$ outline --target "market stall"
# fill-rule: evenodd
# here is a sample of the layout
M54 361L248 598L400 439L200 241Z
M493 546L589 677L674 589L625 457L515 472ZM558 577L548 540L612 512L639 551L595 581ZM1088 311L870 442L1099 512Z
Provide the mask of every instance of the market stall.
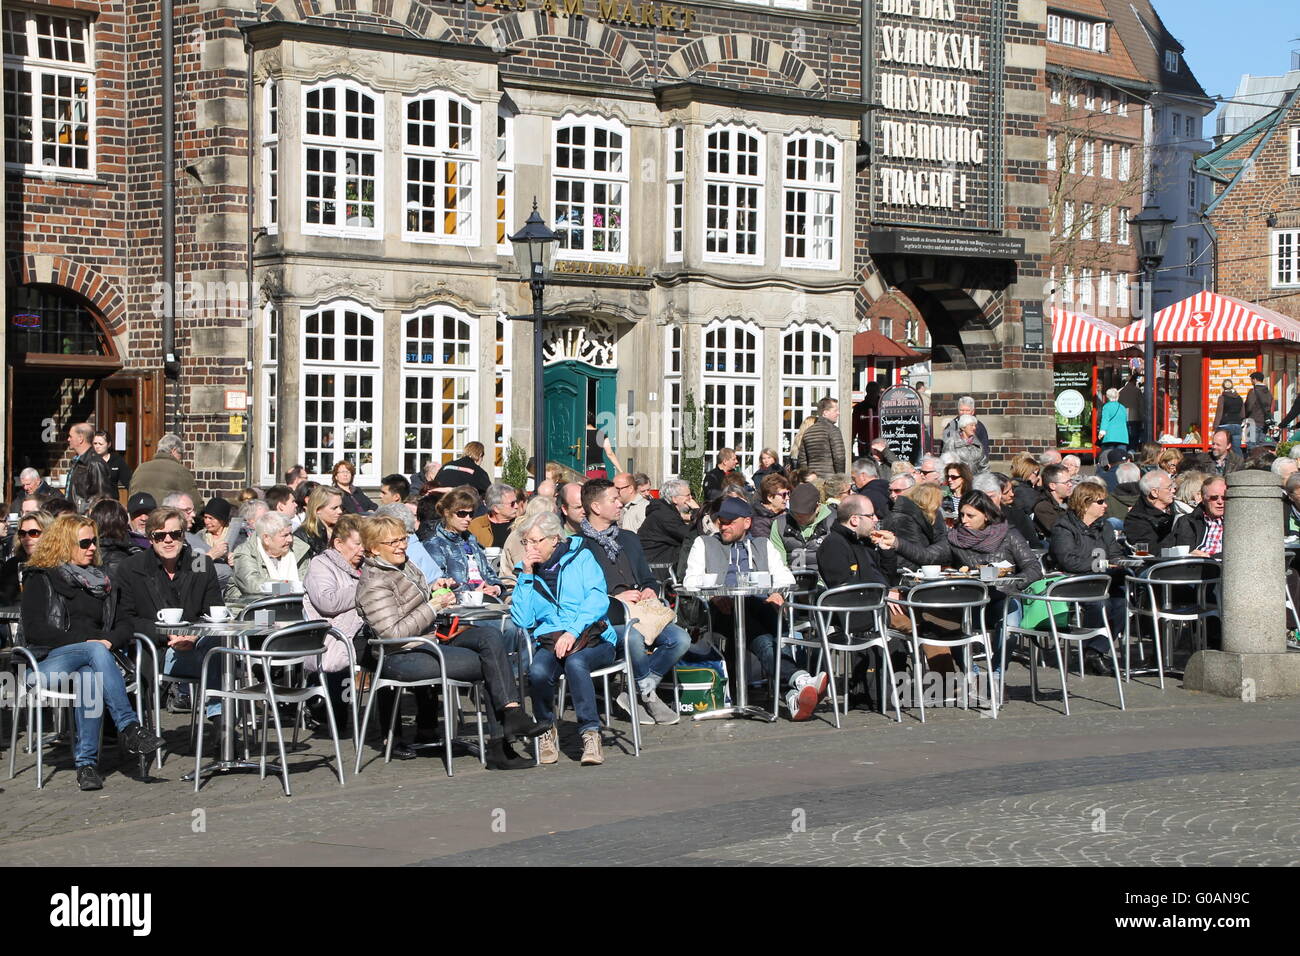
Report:
M1061 451L1094 456L1098 450L1096 430L1099 409L1107 388L1119 388L1135 370L1131 364L1135 349L1119 338L1119 329L1110 323L1085 313L1054 308L1051 316L1054 365L1054 403L1056 423L1056 444Z
M903 383L902 369L927 361L927 356L918 352L875 331L865 331L854 335L854 383L853 434L855 455L865 454L870 442L880 434L878 405L882 391Z
M1198 448L1208 447L1224 380L1232 380L1235 391L1244 398L1250 387L1249 374L1261 370L1274 399L1275 417L1280 419L1295 398L1297 383L1297 358L1300 354L1300 322L1288 316L1235 298L1205 291L1175 303L1155 314L1154 323L1157 357L1158 432L1165 444ZM1145 339L1147 321L1141 320L1123 329L1118 337L1128 344L1141 345Z

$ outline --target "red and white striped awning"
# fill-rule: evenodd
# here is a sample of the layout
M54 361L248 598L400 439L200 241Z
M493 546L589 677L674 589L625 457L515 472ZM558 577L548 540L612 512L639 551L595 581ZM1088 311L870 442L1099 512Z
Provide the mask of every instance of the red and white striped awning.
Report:
M1054 354L1084 354L1117 352L1132 348L1118 337L1120 330L1109 322L1082 312L1072 312L1055 307L1052 312L1052 348Z
M1156 342L1161 344L1255 342L1278 340L1300 342L1300 322L1278 312L1228 296L1203 291L1157 312L1154 318ZM1120 332L1121 341L1131 343L1144 342L1146 325L1144 320L1129 325Z

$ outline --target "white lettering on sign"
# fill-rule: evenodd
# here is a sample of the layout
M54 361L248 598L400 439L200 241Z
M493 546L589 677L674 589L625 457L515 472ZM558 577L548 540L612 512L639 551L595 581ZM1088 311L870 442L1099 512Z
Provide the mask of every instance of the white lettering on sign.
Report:
M970 4L959 4L959 0L878 0L877 59L882 65L896 64L907 69L877 71L877 100L883 110L876 123L876 201L885 207L965 214L973 189L973 179L986 177L991 135L980 114L987 114L987 104L976 104L979 85L986 84L986 39L971 15ZM954 74L950 76L917 76L918 70ZM926 117L952 118L956 123L928 121Z

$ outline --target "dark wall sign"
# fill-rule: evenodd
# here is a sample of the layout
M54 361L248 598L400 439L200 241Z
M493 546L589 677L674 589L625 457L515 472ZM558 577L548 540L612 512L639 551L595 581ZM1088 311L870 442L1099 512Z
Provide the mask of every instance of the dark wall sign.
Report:
M890 451L897 457L917 464L923 452L922 444L924 407L918 392L909 386L895 386L885 391L879 401L880 435L888 440Z
M1001 193L994 187L1001 174L1002 128L993 102L1004 83L1003 53L1006 0L872 0L873 101L880 107L872 113L872 221L893 224L983 230L1002 228Z
M869 233L869 247L873 255L885 254L908 255L928 255L1007 260L1021 259L1027 254L1024 239L973 234L962 234L897 230L874 230Z
M1023 347L1026 352L1043 352L1045 347L1044 316L1041 305L1025 305L1022 310L1022 323L1024 338Z

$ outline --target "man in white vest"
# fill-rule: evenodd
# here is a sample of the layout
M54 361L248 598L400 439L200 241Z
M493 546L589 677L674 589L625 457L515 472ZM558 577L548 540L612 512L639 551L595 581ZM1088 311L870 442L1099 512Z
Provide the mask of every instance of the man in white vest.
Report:
M800 667L788 648L781 656L779 675L775 651L779 612L784 602L780 589L794 586L794 577L769 539L754 539L749 536L753 513L752 507L743 498L729 497L723 500L716 518L719 530L717 534L700 536L692 543L683 583L686 588L699 588L709 583L736 587L739 577L757 574L768 574L773 591L764 599L746 596L738 604L733 598L721 597L712 599L715 623L730 622L738 612L746 614L747 630L750 635L749 648L759 660L764 678L781 680L789 689L785 699L792 721L809 720L829 689L829 677L824 672L814 676Z

